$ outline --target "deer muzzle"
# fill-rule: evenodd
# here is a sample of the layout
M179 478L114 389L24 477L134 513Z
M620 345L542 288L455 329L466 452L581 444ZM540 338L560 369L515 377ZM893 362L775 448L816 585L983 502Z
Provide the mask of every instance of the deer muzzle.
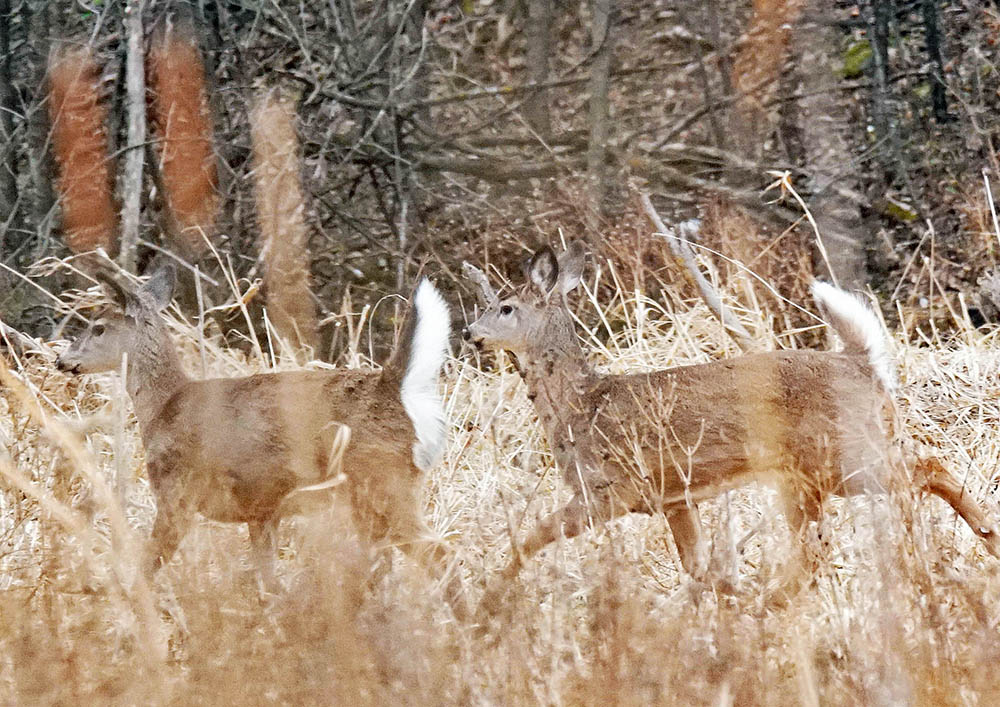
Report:
M55 364L58 370L63 372L76 374L79 373L79 362L69 360L63 353L57 357Z
M462 330L462 339L468 344L472 345L478 350L483 350L483 342L482 337L478 337L471 331L471 327L467 327Z

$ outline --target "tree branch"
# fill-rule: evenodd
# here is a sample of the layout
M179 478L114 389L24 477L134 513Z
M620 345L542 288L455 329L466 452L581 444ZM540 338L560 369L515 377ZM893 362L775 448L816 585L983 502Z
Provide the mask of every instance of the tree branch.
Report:
M126 8L126 25L127 37L126 70L127 140L128 146L139 149L128 149L125 158L123 193L121 245L120 258L122 267L129 272L135 272L136 248L139 238L142 199L144 150L140 147L145 143L147 130L146 119L145 73L143 54L143 29L142 20L143 0L130 0Z
M676 234L674 230L667 227L661 219L647 194L642 193L640 197L645 213L658 233L666 238L671 251L675 258L688 272L698 289L701 298L723 325L727 332L744 352L755 350L757 347L750 335L742 325L724 306L720 297L713 287L699 270L694 253L687 241Z
M502 182L516 179L539 178L557 176L581 165L582 161L579 157L563 161L527 162L515 164L498 160L467 160L438 156L424 155L416 158L416 165L420 168L444 172L453 172L472 176L489 181Z

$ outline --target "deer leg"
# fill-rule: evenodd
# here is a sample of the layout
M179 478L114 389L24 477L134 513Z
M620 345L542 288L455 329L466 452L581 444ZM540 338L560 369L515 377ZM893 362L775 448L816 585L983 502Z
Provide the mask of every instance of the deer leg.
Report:
M767 590L766 603L773 608L781 608L797 595L814 576L818 568L816 554L810 549L809 526L810 521L820 522L821 496L815 489L803 489L797 485L787 484L780 489L780 493L784 514L793 536L793 542L796 546L794 557L790 559L776 588Z
M617 500L608 489L593 493L587 504L582 494L577 494L567 505L548 516L532 531L520 547L512 547L512 560L485 593L477 611L478 622L483 623L486 617L495 615L513 580L518 574L525 560L559 538L571 539L584 532L591 520L596 524L603 523L629 512L628 506Z
M994 524L986 515L980 506L936 457L915 457L914 462L914 471L923 490L938 496L947 502L954 510L982 540L990 553L1000 559L1000 537Z
M252 552L258 571L261 591L276 594L282 589L275 572L275 561L277 554L277 538L278 518L272 517L262 521L251 521L247 523L248 527Z
M428 539L429 532L421 517L419 499L419 491L415 484L404 489L396 489L400 494L390 506L391 510L386 530L388 540L417 562L427 574L436 579L446 581L445 590L445 597L456 619L463 622L469 619L469 612L459 573L455 571L449 572L449 554L444 544L435 540ZM415 474L414 478L421 478Z
M400 546L408 555L419 563L427 573L436 579L445 580L445 599L449 605L456 620L464 623L470 618L470 613L459 573L449 567L450 555L443 543L423 538L411 538Z
M194 509L189 504L164 502L158 498L158 508L153 528L144 571L150 580L158 570L169 562L187 531L193 519Z
M665 510L665 516L673 537L683 569L691 576L698 580L702 580L705 573L704 555L700 529L695 516L696 510L685 507Z

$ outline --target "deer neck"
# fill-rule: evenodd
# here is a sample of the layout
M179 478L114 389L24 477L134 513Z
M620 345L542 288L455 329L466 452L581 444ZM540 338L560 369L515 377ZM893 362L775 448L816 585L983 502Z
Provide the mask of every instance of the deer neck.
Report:
M595 374L587 362L583 352L575 338L560 344L559 337L553 337L553 341L525 352L519 360L521 375L528 389L528 396L533 402L550 441L554 442L566 434L570 416L580 408L577 402L593 381Z
M177 390L190 380L183 369L173 343L165 330L158 328L153 336L140 340L128 353L126 388L131 398L143 435L167 402Z

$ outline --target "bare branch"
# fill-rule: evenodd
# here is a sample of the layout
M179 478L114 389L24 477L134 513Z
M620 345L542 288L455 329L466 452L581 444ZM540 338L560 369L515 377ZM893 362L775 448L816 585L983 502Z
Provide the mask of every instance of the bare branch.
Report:
M127 135L128 151L125 156L123 193L121 247L120 256L122 267L131 272L135 272L136 248L139 239L140 219L142 200L144 149L147 134L145 72L143 54L143 36L142 13L145 0L130 0L126 8L127 51L126 58L126 100L128 120Z
M499 160L465 160L454 158L426 155L417 157L417 165L422 168L446 172L453 172L470 175L489 181L502 182L514 179L523 179L535 177L550 177L559 175L579 166L582 161L578 158L568 159L564 161L529 162L516 164Z
M667 227L661 219L647 194L643 193L640 196L645 213L658 233L665 237L672 253L679 263L685 267L696 285L702 299L743 351L752 351L758 348L750 335L738 320L724 307L721 298L699 269L693 252L686 240L678 236L673 229Z

